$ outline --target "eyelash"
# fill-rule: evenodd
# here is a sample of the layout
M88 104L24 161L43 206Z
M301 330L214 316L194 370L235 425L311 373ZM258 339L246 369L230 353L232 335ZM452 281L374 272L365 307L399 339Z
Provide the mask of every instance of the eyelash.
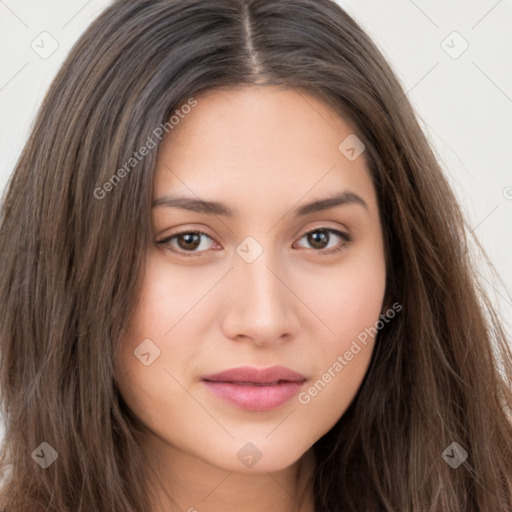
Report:
M341 231L333 228L327 228L319 227L321 228L316 228L305 233L299 238L299 240L312 233L321 232L325 232L334 234L340 237L343 242L337 247L333 249L318 249L320 250L311 249L315 252L322 255L329 255L340 252L346 248L352 241L352 236L347 233ZM178 250L167 247L170 241L180 236L187 234L196 234L203 235L215 242L213 238L203 231L199 230L190 230L188 231L183 231L172 234L164 239L156 242L159 245L166 247L167 249L186 257L196 257L207 251L190 251Z

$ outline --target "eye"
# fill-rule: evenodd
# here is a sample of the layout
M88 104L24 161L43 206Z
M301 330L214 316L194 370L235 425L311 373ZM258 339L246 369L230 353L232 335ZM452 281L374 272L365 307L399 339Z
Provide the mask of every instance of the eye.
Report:
M169 249L175 252L181 253L189 256L196 255L193 253L201 253L207 251L211 242L215 242L211 237L204 232L200 231L185 231L173 234L156 243L163 246L170 246ZM210 243L204 241L209 239Z
M300 240L305 238L315 251L321 254L330 254L338 252L347 247L352 241L352 236L347 233L331 228L318 228L308 232L302 236ZM341 242L331 244L332 236L341 240Z
M219 244L203 231L194 230L175 233L156 243L165 247L172 251L188 256L198 256L202 253L212 249L212 245ZM315 252L322 254L330 254L338 252L342 250L348 246L353 239L350 234L331 228L318 228L305 233L299 240L299 241L305 238L312 247ZM332 235L340 240L336 243L332 244Z

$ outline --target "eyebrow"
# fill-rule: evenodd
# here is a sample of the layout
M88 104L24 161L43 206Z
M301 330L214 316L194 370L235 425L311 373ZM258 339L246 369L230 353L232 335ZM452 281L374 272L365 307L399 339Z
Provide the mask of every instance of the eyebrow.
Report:
M183 209L198 213L202 213L212 215L218 215L232 218L236 216L237 212L221 202L211 201L186 197L174 196L164 196L153 201L152 207L167 207ZM367 203L358 195L350 191L346 191L336 195L311 202L297 208L292 212L296 216L304 216L316 212L330 209L338 206L356 204L363 206L369 212Z

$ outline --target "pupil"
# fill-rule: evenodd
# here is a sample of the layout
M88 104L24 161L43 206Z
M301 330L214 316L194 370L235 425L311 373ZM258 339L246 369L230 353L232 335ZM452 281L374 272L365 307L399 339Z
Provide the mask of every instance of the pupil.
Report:
M323 231L316 231L309 234L308 235L308 241L313 247L318 248L323 248L324 246L323 244L327 245L328 243L328 237L329 239L327 232Z
M183 249L191 249L198 247L200 243L200 235L196 233L188 233L190 234L185 234L178 237L178 245ZM185 239L185 244L184 244L180 242ZM190 244L188 245L184 245L186 244Z

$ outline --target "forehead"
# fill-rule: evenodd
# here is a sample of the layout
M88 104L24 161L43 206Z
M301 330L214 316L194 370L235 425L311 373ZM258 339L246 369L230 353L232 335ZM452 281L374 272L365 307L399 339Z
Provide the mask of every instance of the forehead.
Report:
M245 206L260 204L261 210L275 204L295 204L304 196L310 199L348 190L363 196L371 208L375 206L375 197L372 182L363 154L351 162L339 148L341 142L354 134L354 130L327 104L302 90L272 86L248 86L222 90L214 90L195 97L197 103L172 129L164 139L159 150L154 196L177 194L225 201L240 210Z

